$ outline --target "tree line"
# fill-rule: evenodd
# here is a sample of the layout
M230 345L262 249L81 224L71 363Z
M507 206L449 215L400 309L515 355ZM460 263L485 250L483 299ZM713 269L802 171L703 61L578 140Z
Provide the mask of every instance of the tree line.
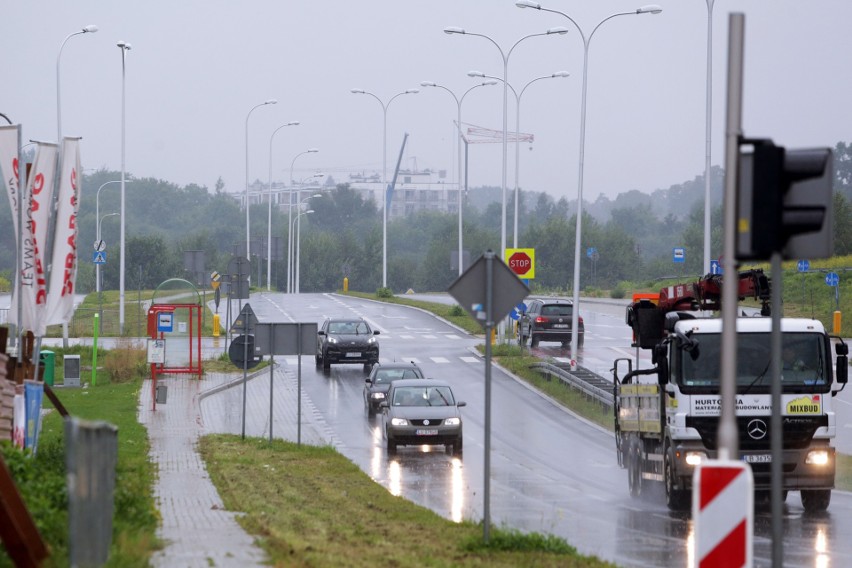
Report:
M701 274L703 262L704 214L704 179L700 177L647 195L632 189L611 200L603 196L583 204L581 263L581 287L610 289L622 282L634 282L670 276ZM210 271L226 272L233 254L245 255L245 213L220 180L212 190L193 184L180 186L155 178L141 178L126 185L126 288L152 289L168 278L182 277L207 285ZM382 216L379 207L343 182L326 188L309 203L315 213L301 217L299 291L316 292L339 290L346 276L351 290L374 291L382 285ZM450 258L458 249L458 214L425 211L387 221L388 287L393 291L444 291L459 275ZM534 290L553 292L573 290L574 245L577 201L555 199L546 192L520 191L518 247L536 250L536 279L530 282ZM463 245L473 261L485 250L499 250L501 242L499 188L473 188L466 197L463 213ZM119 173L102 169L84 176L78 220L79 231L77 291L83 293L96 289L92 245L96 235L95 192L105 182L121 178ZM852 254L852 144L840 143L835 148L834 236L836 255ZM107 244L107 262L102 268L104 289L119 288L119 217L104 218L104 214L120 211L120 188L115 184L103 188L100 199L101 237ZM266 285L267 204L253 205L250 213L252 242L252 282ZM286 290L287 211L273 207L272 230L280 256L273 258L271 280L274 289ZM711 172L711 254L717 259L722 247L722 169L715 166ZM0 200L0 239L5 243L15 242L8 200ZM14 268L14 246L0 247L0 274L10 279ZM200 274L187 272L184 261L185 251L203 251L204 265ZM685 263L673 263L672 248L685 248ZM514 209L514 196L510 196L506 216L511 219ZM507 246L514 242L511 220L507 229ZM593 248L597 255L586 255Z

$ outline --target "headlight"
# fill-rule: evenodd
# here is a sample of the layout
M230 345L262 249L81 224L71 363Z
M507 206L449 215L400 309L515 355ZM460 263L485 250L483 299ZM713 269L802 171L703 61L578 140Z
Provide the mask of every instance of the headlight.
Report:
M369 344L374 344L377 342L377 338L375 337L370 337L367 342Z
M692 466L696 466L706 459L706 456L704 452L695 451L691 452L687 452L685 456L685 461L688 465Z
M452 417L454 418L449 418L444 421L444 424L450 426L456 426L461 424L461 419L457 417Z
M338 340L336 338L332 337L329 336L327 339L328 343L333 344L339 343L338 342Z
M806 464L823 466L829 464L829 452L822 450L816 450L808 453L805 462Z
M409 423L407 419L401 418L393 418L390 423L394 426L405 426L409 425Z
M371 394L371 397L375 399L384 399L385 397L385 393L381 392L376 392Z

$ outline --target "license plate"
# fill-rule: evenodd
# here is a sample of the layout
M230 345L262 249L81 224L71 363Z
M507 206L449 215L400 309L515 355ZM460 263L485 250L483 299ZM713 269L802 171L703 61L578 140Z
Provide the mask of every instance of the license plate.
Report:
M354 358L358 358L361 357L361 353L359 352L347 352L346 355L346 357Z
M569 327L569 325L567 324L553 324L552 328L564 329Z
M771 463L772 459L771 454L757 454L755 455L744 455L742 460L748 463Z
M416 435L421 436L434 436L438 434L438 430L436 429L417 429L415 432Z

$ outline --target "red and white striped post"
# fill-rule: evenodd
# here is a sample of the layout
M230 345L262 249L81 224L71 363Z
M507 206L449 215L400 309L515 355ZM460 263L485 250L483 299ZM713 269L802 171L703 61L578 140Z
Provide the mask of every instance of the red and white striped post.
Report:
M711 460L699 465L694 472L692 513L695 526L695 550L692 566L696 568L728 568L751 567L753 563L753 513L754 507L753 476L750 466L742 462L730 460Z

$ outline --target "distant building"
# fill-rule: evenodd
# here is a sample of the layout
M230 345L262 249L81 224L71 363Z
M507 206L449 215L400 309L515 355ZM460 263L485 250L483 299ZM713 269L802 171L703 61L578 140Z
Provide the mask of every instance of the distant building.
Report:
M401 218L422 210L458 213L458 184L446 181L447 173L444 169L437 172L427 169L422 171L410 170L399 170L389 210L389 218ZM308 196L326 189L320 180L316 180L292 186L279 182L273 182L271 188L258 181L249 186L248 197L252 205L267 204L271 195L273 205L281 208L286 207L288 194L293 193L294 204ZM365 201L372 199L381 209L382 182L380 173L366 174L362 172L349 174L348 183L351 189L359 193ZM246 194L244 192L234 196L239 200L241 208L245 207ZM389 173L388 186L393 179Z

